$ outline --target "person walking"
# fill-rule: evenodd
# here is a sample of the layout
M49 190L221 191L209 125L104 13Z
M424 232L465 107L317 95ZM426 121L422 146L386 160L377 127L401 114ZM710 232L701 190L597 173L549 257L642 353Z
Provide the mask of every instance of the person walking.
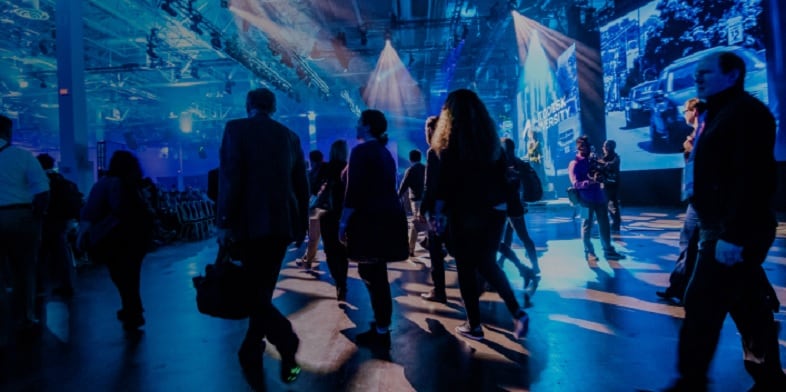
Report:
M706 112L700 122L706 124L697 133L685 170L685 195L694 207L699 220L699 245L695 269L687 287L684 300L685 315L679 335L677 364L678 378L668 391L707 391L708 371L716 350L726 315L731 315L741 336L744 366L755 382L752 391L786 391L786 378L781 365L777 327L766 292L761 285L763 272L762 265L775 238L777 222L772 206L777 182L777 174L774 154L776 127L775 118L765 104L745 91L746 62L736 54L724 51L706 55L699 60L694 75L698 98L706 102Z
M529 324L529 316L520 306L505 275L495 260L501 238L507 210L523 210L517 190L519 182L509 180L507 174L507 163L495 125L485 105L474 92L466 89L459 89L450 93L444 102L432 143L440 162L440 173L436 187L434 213L437 233L447 233L448 250L456 261L461 296L465 307L467 321L454 329L460 336L475 340L483 340L484 332L481 324L479 301L480 292L478 275L494 288L503 300L513 319L513 336L520 339L526 335Z
M357 125L357 138L360 143L352 149L347 169L347 182L342 215L339 225L339 239L346 245L349 259L358 263L358 272L368 291L374 316L370 329L357 335L354 340L358 345L388 350L391 345L391 329L393 306L387 267L387 262L402 261L408 259L407 217L396 191L396 169L393 155L385 148L388 141L386 117L381 111L370 109L362 112Z
M115 152L110 159L108 171L91 189L80 217L78 242L80 249L87 251L94 263L107 266L111 279L118 291L121 301L121 309L117 311L117 317L126 331L134 331L145 324L144 311L140 291L142 262L151 247L155 213L142 195L143 172L139 161L133 153L121 150Z
M428 301L443 303L447 302L445 275L445 258L447 254L445 247L445 233L437 233L436 228L436 221L434 220L435 192L438 183L439 171L439 159L436 152L430 145L440 116L431 116L426 119L425 126L425 133L426 141L429 146L427 153L424 194L420 212L429 224L426 246L428 250L431 264L430 273L434 287L427 292L421 293L421 297Z
M280 378L287 383L295 381L301 370L295 359L300 341L290 322L273 304L272 297L288 246L293 242L299 247L305 239L309 221L308 207L309 189L304 156L299 136L271 117L276 110L276 97L270 89L260 88L248 92L246 102L248 118L231 120L225 126L220 151L219 184L217 211L218 242L220 246L236 249L252 283L250 300L251 306L248 328L238 354L242 368L261 372L266 339L275 346L281 356Z
M33 333L40 332L40 321L36 314L36 275L41 236L42 219L49 203L49 180L33 154L12 144L12 119L0 114L0 183L0 263L7 263L10 279L4 282L5 277L0 277L0 296L7 296L6 286L14 287L10 300L12 312L9 320L0 317L0 336L0 341L9 339L14 332ZM4 270L4 266L0 264L0 270Z

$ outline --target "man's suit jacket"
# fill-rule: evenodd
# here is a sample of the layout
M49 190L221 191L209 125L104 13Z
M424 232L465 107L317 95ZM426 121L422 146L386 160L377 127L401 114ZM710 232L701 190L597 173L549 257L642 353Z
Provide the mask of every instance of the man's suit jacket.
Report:
M208 177L207 194L208 198L214 202L218 202L218 192L219 172L219 168L215 168L208 171L207 176Z
M221 228L229 229L235 239L240 241L268 236L275 236L296 240L302 239L308 227L308 206L309 192L305 161L299 138L295 133L262 112L251 118L231 120L226 124L220 149L219 186L217 209L217 225Z

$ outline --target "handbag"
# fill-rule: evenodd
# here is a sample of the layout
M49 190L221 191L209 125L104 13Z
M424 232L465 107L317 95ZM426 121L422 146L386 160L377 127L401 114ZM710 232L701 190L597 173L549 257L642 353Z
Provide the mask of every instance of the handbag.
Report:
M115 215L110 214L94 224L90 225L80 237L80 241L78 245L79 249L91 253L101 252L109 243L108 241L119 226L120 221Z
M310 207L326 211L330 211L334 209L333 192L333 180L328 180L322 185L313 202Z
M203 314L224 319L238 320L247 318L250 313L252 293L250 282L244 267L231 259L229 250L221 247L217 253L216 262L206 265L204 274L191 278L196 291L196 300L198 311Z
M567 191L567 195L570 202L572 206L579 206L586 207L587 203L584 201L579 192L576 188L572 187L568 187L566 191Z

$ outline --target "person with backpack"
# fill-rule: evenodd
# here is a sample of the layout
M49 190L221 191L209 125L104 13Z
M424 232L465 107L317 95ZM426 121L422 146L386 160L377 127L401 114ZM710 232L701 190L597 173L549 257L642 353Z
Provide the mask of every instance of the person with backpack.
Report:
M42 237L38 269L40 287L52 286L51 294L66 298L73 297L75 277L75 271L72 254L66 236L67 229L70 221L78 218L83 204L83 196L75 183L67 179L55 170L55 160L50 154L42 153L36 157L49 180L50 190L50 202L43 220Z
M500 256L497 261L501 269L505 259L511 260L517 267L521 276L524 280L524 304L526 308L531 305L530 299L536 290L540 280L540 271L535 244L528 233L525 216L528 209L524 208L520 211L509 210L502 242L498 245ZM538 201L542 196L542 187L534 170L528 163L515 156L515 142L510 138L505 137L502 142L510 172L516 176L519 184L519 194L522 199L522 205L526 205L527 201ZM514 231L522 242L531 265L527 266L523 264L511 247ZM528 175L534 175L534 181L526 179Z

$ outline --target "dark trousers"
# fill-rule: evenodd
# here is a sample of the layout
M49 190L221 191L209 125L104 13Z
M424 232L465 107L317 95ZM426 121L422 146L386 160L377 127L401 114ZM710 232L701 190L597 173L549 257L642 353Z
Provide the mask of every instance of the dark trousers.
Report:
M604 192L608 200L608 205L607 207L610 218L610 228L614 231L620 231L621 225L621 215L619 193L619 183L604 183Z
M390 327L392 316L392 299L387 271L387 265L383 262L378 263L358 263L358 271L359 275L364 282L370 296L371 304L374 314L376 325L380 327Z
M37 319L35 309L37 267L41 236L41 221L34 216L32 209L8 209L0 211L0 263L7 262L7 270L10 276L5 283L14 289L10 297L10 307L12 314L13 323L21 323ZM5 291L5 286L0 288Z
M449 236L450 250L456 261L460 291L470 326L474 328L480 325L479 289L478 274L494 288L502 299L512 316L516 317L520 311L519 304L507 278L496 262L495 258L502 234L503 227L506 218L505 211L492 210L487 212L487 216L470 218L472 223L460 216L449 217Z
M42 240L39 258L39 291L43 291L44 288L50 288L73 289L75 277L75 271L71 251L66 238L66 230L68 221L57 219L43 221Z
M511 248L514 230L524 246L527 256L530 261L533 272L537 274L540 270L538 262L536 248L534 242L529 236L524 215L517 217L509 217L505 226L503 240L500 244L499 251L503 256L498 263L502 268L501 263L506 258L514 262L523 277L526 269L530 268L523 265Z
M680 252L674 268L670 275L668 292L675 297L680 298L684 298L686 287L695 267L698 250L699 234L699 227L698 216L690 203L686 210L684 222L680 234L680 238L679 242Z
M276 237L264 237L250 240L242 245L243 253L241 261L249 276L252 295L250 316L248 329L246 333L246 341L256 343L265 338L276 347L283 359L294 359L299 340L293 329L290 322L272 303L273 292L277 283L281 267L290 240Z
M320 219L319 225L323 244L323 249L326 255L326 261L331 275L335 282L336 288L347 288L348 261L346 247L340 242L338 234L339 228L340 212L326 212Z
M591 241L591 233L594 220L597 219L598 223L601 244L604 252L612 252L614 249L610 239L610 230L608 212L608 208L606 203L593 203L581 208L582 212L582 230L581 235L584 246L585 253L589 252L594 254L594 247Z
M761 266L774 239L775 233L774 228L771 233L759 235L756 243L747 245L743 251L744 262L730 267L719 263L715 258L716 234L702 229L696 266L685 296L685 318L679 335L678 356L679 386L686 390L705 391L709 366L716 350L722 327L727 314L731 315L742 338L745 368L762 390L786 390L786 380L781 367L778 343L778 331L767 297L767 290L762 285L763 270Z
M445 246L445 240L444 236L438 234L433 230L428 230L428 249L431 262L431 276L434 286L434 294L444 297L446 296L445 269L445 259L446 253Z
M127 238L125 242L115 241L103 250L90 255L100 263L106 264L112 281L116 287L120 296L123 314L129 317L140 316L144 311L141 298L140 290L141 270L142 262L145 256L147 249L139 244L139 241L133 241Z

